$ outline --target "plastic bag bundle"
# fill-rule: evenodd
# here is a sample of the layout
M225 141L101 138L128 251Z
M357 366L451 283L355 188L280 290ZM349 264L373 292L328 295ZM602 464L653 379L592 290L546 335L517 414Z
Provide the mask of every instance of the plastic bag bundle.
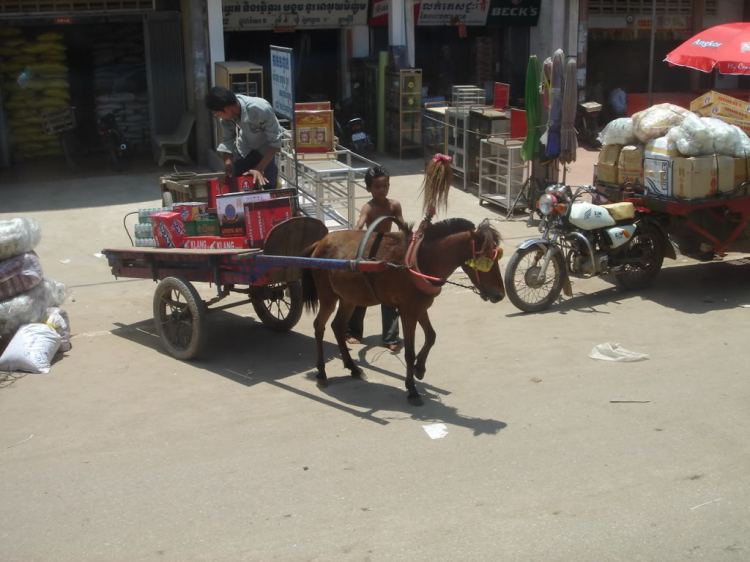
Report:
M67 286L52 278L47 278L30 290L0 302L0 336L6 336L15 332L21 325L38 322L42 322L45 318L47 308L60 306L67 297Z
M639 141L645 143L650 139L665 136L672 127L680 125L685 118L691 114L687 109L671 104L666 103L655 105L632 116L634 134Z
M47 316L45 320L45 323L57 332L61 339L60 351L66 352L73 348L70 341L71 335L69 317L66 311L57 307L49 307L46 312Z
M39 244L42 234L41 228L33 218L24 217L20 217L0 222L0 260L4 260L10 257L31 251Z
M632 145L637 143L636 137L633 131L633 120L630 118L619 118L610 122L599 134L598 139L602 144Z
M685 156L702 156L716 154L738 158L750 155L750 138L736 126L727 124L717 119L706 117L701 117L691 114L683 120L680 126L671 128L667 138L676 144L679 152Z
M37 255L33 252L29 252L0 261L0 301L6 300L23 292L30 290L41 282L43 278L43 274L41 264Z
M0 358L0 370L15 371L23 371L40 374L47 374L51 366L51 362L61 345L61 339L57 332L45 324L39 323L31 323L21 327L14 336Z

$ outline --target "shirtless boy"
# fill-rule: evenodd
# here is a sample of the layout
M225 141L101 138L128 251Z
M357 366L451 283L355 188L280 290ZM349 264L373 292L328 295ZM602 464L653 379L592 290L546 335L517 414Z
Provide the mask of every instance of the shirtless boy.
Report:
M386 169L380 166L369 168L365 175L365 185L372 198L362 209L360 216L354 229L363 229L382 216L394 217L402 223L404 222L401 205L398 201L388 198L390 176ZM398 311L394 308L381 304L382 320L382 332L383 344L392 351L398 351L401 347L399 340L399 323ZM351 344L361 344L366 308L362 307L356 307L349 322L346 341ZM390 232L393 225L393 221L384 221L376 227L376 232L385 233Z

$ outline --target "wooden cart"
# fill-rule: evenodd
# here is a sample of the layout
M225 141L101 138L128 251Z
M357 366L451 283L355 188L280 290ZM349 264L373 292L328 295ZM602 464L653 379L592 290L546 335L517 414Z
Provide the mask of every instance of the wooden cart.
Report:
M115 277L150 279L158 281L153 300L153 313L156 330L166 350L177 359L190 359L198 356L206 342L208 334L207 317L210 313L251 303L262 323L274 330L290 331L301 318L303 302L300 280L300 268L318 268L373 272L383 270L388 266L383 262L305 258L299 257L303 250L324 237L328 231L323 222L307 217L296 217L283 222L271 230L262 251L237 249L223 250L202 250L151 248L104 249L103 252ZM204 302L194 286L195 282L212 283L216 288L216 297ZM244 294L246 299L221 306L214 306L232 293Z

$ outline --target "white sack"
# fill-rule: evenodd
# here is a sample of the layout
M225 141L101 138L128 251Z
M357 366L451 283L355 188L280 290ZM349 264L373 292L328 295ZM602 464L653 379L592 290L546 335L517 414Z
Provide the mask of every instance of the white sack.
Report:
M6 220L0 220L0 261L4 259L33 250L40 242L42 233L41 228L33 218L23 217Z
M49 372L52 359L60 347L61 339L57 332L45 324L35 323L21 326L0 358L0 371L23 371L40 374L45 374Z

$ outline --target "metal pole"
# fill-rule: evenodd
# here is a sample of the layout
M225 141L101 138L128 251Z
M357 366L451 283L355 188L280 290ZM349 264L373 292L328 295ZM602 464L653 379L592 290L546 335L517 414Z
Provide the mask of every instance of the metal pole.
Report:
M652 104L652 92L653 82L654 60L654 49L656 29L656 0L652 0L651 32L650 43L649 66L649 71L647 103L649 108Z

